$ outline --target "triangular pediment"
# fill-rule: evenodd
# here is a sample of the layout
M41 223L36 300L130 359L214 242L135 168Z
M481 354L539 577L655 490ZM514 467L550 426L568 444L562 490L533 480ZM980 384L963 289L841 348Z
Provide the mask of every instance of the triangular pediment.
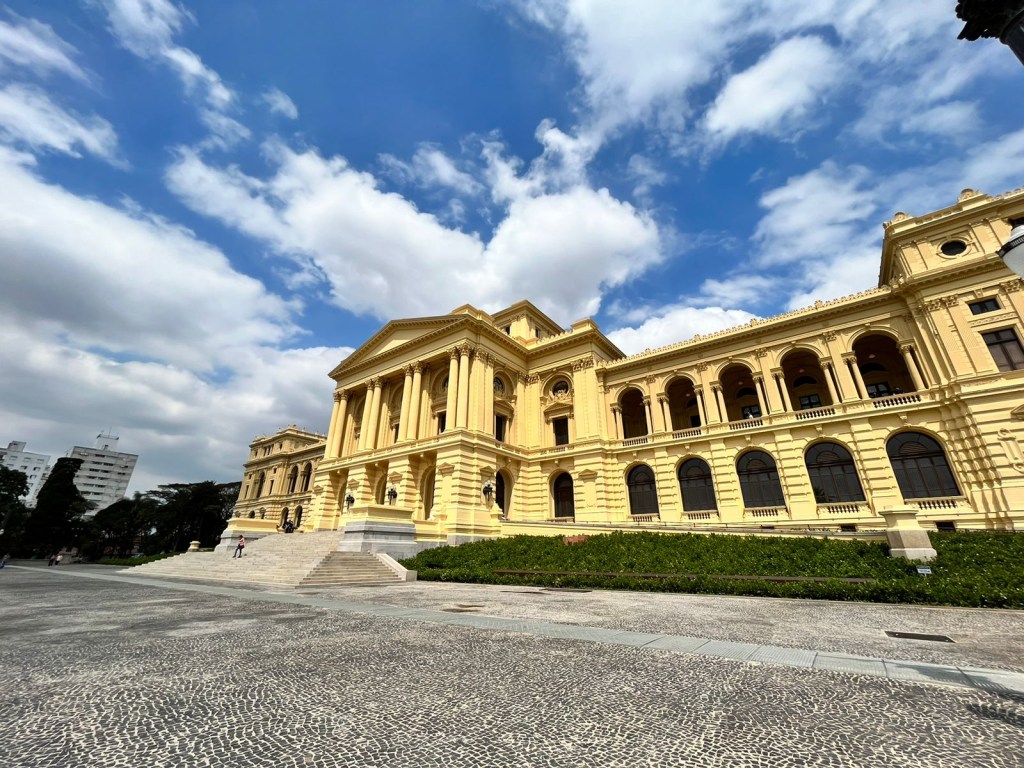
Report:
M450 327L465 323L468 318L464 315L439 316L396 320L389 322L337 366L330 375L334 377L360 364L379 356L414 343L419 339Z

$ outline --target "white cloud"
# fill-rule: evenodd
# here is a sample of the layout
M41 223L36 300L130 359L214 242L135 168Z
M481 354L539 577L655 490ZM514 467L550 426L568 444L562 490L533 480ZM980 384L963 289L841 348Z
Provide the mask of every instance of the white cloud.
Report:
M5 151L0 149L0 205L5 223L0 229L0 260L5 268L0 287L0 315L5 323L36 329L41 335L58 336L81 348L103 349L118 355L159 360L197 370L209 370L222 363L226 350L284 342L298 331L291 318L298 308L267 291L259 281L235 271L221 252L194 237L193 233L142 213L132 213L75 196L60 187L42 182L31 170L19 164Z
M25 68L37 74L61 73L80 81L87 81L88 77L81 67L71 59L76 49L58 36L50 26L31 19L22 19L16 17L18 23L11 23L0 20L0 70L9 65Z
M191 18L185 10L169 0L100 0L106 10L112 32L122 45L137 56L145 58L155 56L171 46L173 38Z
M661 186L667 183L669 179L668 174L661 170L651 159L635 153L630 157L627 167L628 174L636 183L633 192L637 198L644 199L649 197L654 187Z
M321 347L281 350L255 346L233 352L231 374L210 382L186 368L159 362L120 362L9 323L0 326L0 343L9 357L0 384L0 419L10 437L30 438L29 449L59 456L75 444L90 445L97 431L111 427L121 436L120 449L141 456L130 489L146 490L166 482L188 482L210 479L223 482L239 480L251 438L291 423L317 431L327 430L332 382L325 374L353 350Z
M297 261L304 271L312 264L329 282L334 303L350 311L385 318L444 312L466 301L493 311L528 296L564 323L597 311L603 290L631 279L661 258L660 230L649 217L606 192L581 186L543 191L547 181L537 169L528 182L513 172L514 161L503 161L509 173L507 189L516 193L490 241L448 227L400 196L379 190L375 177L351 168L343 158L324 158L312 151L298 153L279 144L266 149L277 170L267 181L248 176L233 168L216 168L194 153L182 152L167 173L168 187L195 211L217 218L251 236L269 243L277 253Z
M271 112L279 114L290 119L297 119L299 115L297 107L289 96L278 88L271 88L263 93L262 99L270 108Z
M812 36L792 38L781 43L748 69L729 79L708 111L705 120L706 129L716 141L723 142L743 133L763 133L778 134L799 128L799 121L822 95L839 77L840 61L834 50L820 38Z
M410 163L406 163L389 154L380 156L380 160L385 171L404 182L411 182L427 188L435 187L446 188L465 196L472 196L480 193L483 187L472 175L459 169L454 160L437 147L429 144L422 144L417 149Z
M226 114L237 102L235 93L224 83L219 74L204 64L200 56L191 50L174 44L174 38L192 18L186 11L169 0L100 0L107 13L111 32L122 46L141 58L164 62L177 73L188 93L197 95L206 104L200 111L201 121L213 132L213 139L204 146L230 147L249 134L247 129Z
M65 110L53 103L44 91L30 86L13 84L0 88L0 138L6 143L26 146L36 150L48 149L79 157L82 150L113 164L119 164L117 135L110 123L96 116L80 116Z
M761 250L756 262L762 266L773 266L811 259L823 259L847 246L850 240L877 211L876 192L869 187L870 173L863 167L841 168L829 161L815 170L788 180L786 184L763 195L760 202L767 212L757 226L754 237Z
M745 324L757 316L745 311L715 307L696 308L688 306L670 305L657 310L655 314L642 322L639 326L621 328L608 333L609 338L628 355L686 340L698 334L706 334Z

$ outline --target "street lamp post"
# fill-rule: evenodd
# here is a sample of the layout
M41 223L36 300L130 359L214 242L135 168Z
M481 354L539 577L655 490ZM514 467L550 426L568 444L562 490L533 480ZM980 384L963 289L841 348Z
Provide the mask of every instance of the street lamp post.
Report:
M956 7L957 16L966 23L957 38L972 41L982 38L996 38L1011 49L1022 63L1024 63L1024 0L960 0Z

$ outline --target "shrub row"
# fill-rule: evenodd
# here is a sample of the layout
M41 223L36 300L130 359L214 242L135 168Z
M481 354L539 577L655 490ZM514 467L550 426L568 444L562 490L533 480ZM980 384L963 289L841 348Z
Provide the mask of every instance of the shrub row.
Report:
M931 564L932 576L918 575L915 563L889 557L887 545L852 541L682 534L620 533L590 537L571 546L558 537L516 537L427 550L403 562L424 580L540 586L765 596L901 603L926 603L958 606L1024 608L1024 536L982 532L931 535L939 557ZM828 582L781 582L721 579L715 575L826 577ZM530 571L574 571L572 575L494 573L503 570ZM679 576L658 579L640 578L641 573L694 574L694 578ZM871 584L849 584L837 580L852 577L875 579ZM615 576L581 573L585 571L616 572Z

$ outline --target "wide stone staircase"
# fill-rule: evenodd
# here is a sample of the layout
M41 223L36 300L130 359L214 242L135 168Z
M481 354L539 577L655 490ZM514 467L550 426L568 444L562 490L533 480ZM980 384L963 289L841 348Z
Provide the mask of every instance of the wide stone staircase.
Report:
M296 588L359 585L401 584L404 580L371 553L344 553L336 551L344 533L338 531L270 535L247 544L242 558L233 558L231 552L196 552L186 553L121 571L128 575L244 584L267 587Z

